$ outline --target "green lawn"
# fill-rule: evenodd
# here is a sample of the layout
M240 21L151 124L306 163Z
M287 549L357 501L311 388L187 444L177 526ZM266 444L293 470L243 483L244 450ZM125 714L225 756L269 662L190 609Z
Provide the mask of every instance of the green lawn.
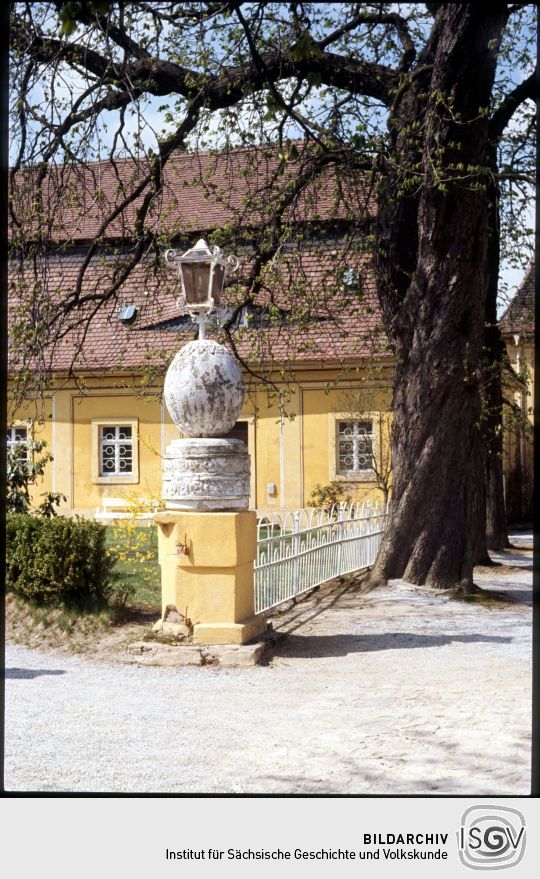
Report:
M115 589L121 591L125 586L129 593L126 602L127 607L142 607L159 611L161 607L161 585L158 559L157 526L144 527L136 526L129 520L124 523L107 527L107 546L118 554L118 560L115 566Z

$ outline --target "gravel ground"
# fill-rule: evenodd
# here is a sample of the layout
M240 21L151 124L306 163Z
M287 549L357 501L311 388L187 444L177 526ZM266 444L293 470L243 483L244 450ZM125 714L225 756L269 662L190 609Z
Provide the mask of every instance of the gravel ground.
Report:
M246 669L138 667L8 645L6 659L5 785L10 791L182 792L404 794L516 795L529 793L531 704L531 554L524 551L497 556L503 569L481 569L475 580L484 587L512 592L516 602L485 605L461 602L410 587L401 580L364 595L352 586L332 584L278 618L275 624L289 634L268 665ZM530 534L515 535L514 544L533 542Z

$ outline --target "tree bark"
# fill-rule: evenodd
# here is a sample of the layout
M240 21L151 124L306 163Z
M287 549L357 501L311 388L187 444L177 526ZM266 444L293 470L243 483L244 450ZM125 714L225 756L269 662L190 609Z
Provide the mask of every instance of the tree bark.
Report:
M506 21L506 7L498 3L489 10L473 4L449 4L440 6L429 44L419 64L429 69L429 84L420 74L391 112L387 182L382 186L379 210L378 292L387 331L396 350L392 443L394 474L390 519L372 575L375 581L398 578L442 588L472 585L473 568L485 525L485 508L481 424L481 359L484 333L487 280L488 202L484 177L474 169L486 165L487 119L480 109L488 106L494 77L497 42ZM415 149L417 153L416 172L422 178L418 196L407 194ZM415 143L415 119L421 122L422 132Z

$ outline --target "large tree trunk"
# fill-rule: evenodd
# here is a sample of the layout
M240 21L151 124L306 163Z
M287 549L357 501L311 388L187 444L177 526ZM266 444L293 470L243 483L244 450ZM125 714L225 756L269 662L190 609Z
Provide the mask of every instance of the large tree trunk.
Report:
M419 64L429 73L419 73L401 99L399 95L391 115L389 156L380 201L377 265L379 270L379 296L387 330L396 350L396 369L393 402L393 490L389 523L372 575L376 581L402 577L415 583L440 587L471 586L474 562L486 528L481 426L481 357L484 335L487 275L488 201L483 179L470 166L486 166L487 122L479 108L488 107L497 57L490 41L498 41L506 19L506 7L498 3L488 12L479 4L451 4L440 6L430 42ZM415 173L420 177L419 196L411 195L411 162L417 149Z

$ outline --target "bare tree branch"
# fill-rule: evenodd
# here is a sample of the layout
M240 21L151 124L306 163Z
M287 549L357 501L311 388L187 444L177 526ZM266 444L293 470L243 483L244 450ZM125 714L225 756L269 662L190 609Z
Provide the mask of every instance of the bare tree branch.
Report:
M359 25L368 23L377 24L392 24L396 29L404 50L399 66L399 70L407 70L416 57L416 50L410 34L407 22L402 16L396 13L369 13L363 12L356 15L350 20L321 40L317 41L318 48L324 49L351 31L356 29Z
M529 98L534 100L538 99L539 94L538 81L538 70L535 71L506 96L498 107L493 111L489 125L489 138L494 141L500 138L515 112L522 103Z

